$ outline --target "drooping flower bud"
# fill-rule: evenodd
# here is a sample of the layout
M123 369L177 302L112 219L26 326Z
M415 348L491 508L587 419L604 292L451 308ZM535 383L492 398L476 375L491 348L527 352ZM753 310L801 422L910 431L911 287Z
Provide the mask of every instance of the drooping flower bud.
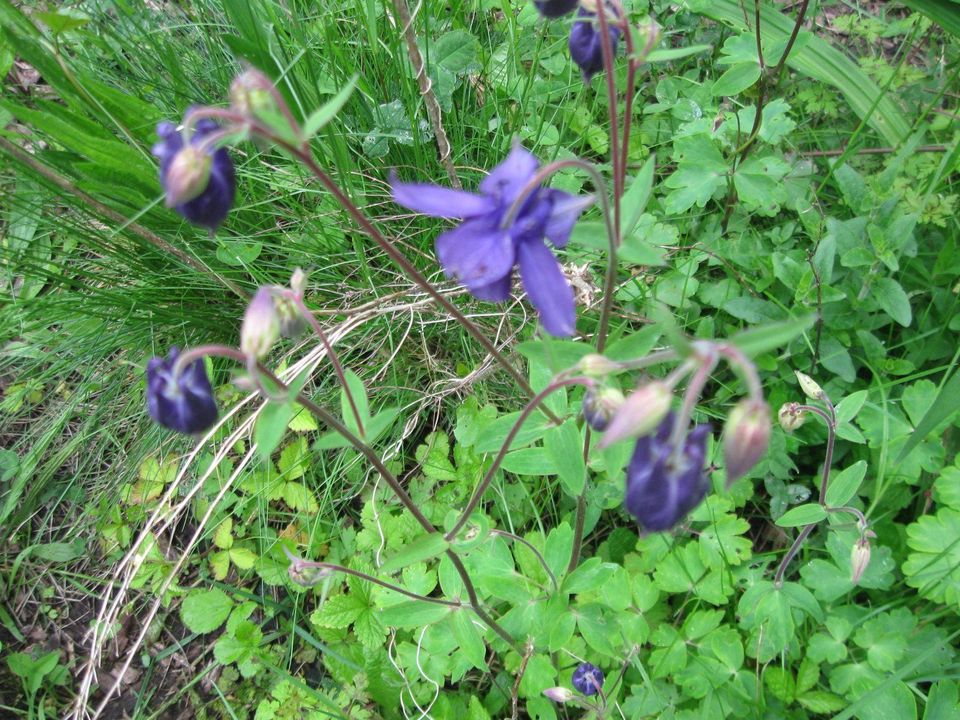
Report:
M747 473L765 453L769 444L771 429L771 422L769 406L761 400L744 399L739 402L730 413L725 430L723 444L728 486Z
M543 690L544 696L558 703L564 703L574 699L576 697L574 693L567 688L561 687L554 687Z
M560 17L574 10L579 3L579 0L534 0L534 4L542 16L549 18L555 18Z
M782 405L778 412L778 422L784 431L791 433L803 425L806 419L806 412L800 409L799 403L793 402Z
M602 439L597 446L603 448L623 439L643 436L653 431L669 412L672 398L671 388L661 381L653 381L643 385L627 397L611 420Z
M208 429L217 419L218 412L211 385L202 359L198 359L176 372L179 349L172 346L166 358L153 357L147 364L147 405L150 416L162 426L184 434L194 434Z
M864 536L858 539L854 544L851 551L851 581L855 584L859 583L870 562L871 554L871 547L868 538Z
M268 113L272 117L279 115L272 92L273 84L269 77L255 68L249 68L235 78L231 83L230 90L231 109L244 115L254 118L259 118Z
M297 267L292 274L290 282L290 288L297 296L302 298L305 293L308 281L308 275L302 268Z
M822 401L826 396L820 385L807 375L799 371L794 371L802 390L807 397L812 400Z
M585 394L582 405L582 413L587 423L593 430L604 431L612 418L624 402L624 396L619 389L611 387L604 387L599 389L589 388Z
M166 177L166 197L165 202L167 207L173 207L190 201L202 194L209 182L211 171L212 160L211 156L189 144L176 153L170 163Z
M578 12L578 16L571 29L568 45L571 57L581 69L585 83L589 83L593 75L603 69L603 59L602 42L596 15L581 8ZM616 53L621 31L613 22L612 18L608 17L607 29L614 54Z
M588 377L602 379L619 368L617 363L599 354L592 353L582 357L577 366L581 374Z
M268 353L280 335L280 318L276 308L272 291L266 287L261 287L247 306L244 316L241 331L240 348L242 352L250 356L260 359Z
M635 518L643 530L655 532L669 530L679 523L689 512L701 502L709 488L709 480L704 471L707 441L710 435L710 425L697 425L686 437L678 452L670 441L675 420L672 413L661 424L656 435L649 435L638 439L626 472L625 507Z
M575 670L572 676L572 683L575 689L585 695L589 696L596 695L602 688L604 680L604 674L599 668L588 662L583 662Z
M218 130L218 125L210 119L201 119L195 123L189 145L185 143L183 136L171 122L160 122L156 131L161 140L153 146L152 152L160 161L160 177L167 199L167 204L192 223L214 231L225 219L233 203L235 192L235 174L233 164L225 148L206 147L201 151L199 147L206 137ZM207 156L207 161L201 161L199 156Z
M294 338L300 335L305 328L307 323L297 302L285 295L274 296L275 307L280 320L280 333L283 337ZM298 266L292 275L290 283L291 292L302 301L307 283L307 274Z

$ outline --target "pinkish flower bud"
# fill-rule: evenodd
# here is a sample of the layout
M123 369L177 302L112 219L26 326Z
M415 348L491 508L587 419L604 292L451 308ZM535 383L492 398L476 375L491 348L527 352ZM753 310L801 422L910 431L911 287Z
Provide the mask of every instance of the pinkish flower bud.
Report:
M559 703L564 703L572 700L577 696L570 690L563 687L553 687L543 690L543 694L549 699Z
M608 426L611 420L624 402L624 396L619 389L610 387L595 389L588 389L583 399L582 410L584 418L589 426L596 431L604 431Z
M806 419L806 412L800 409L799 403L792 402L783 404L778 412L778 420L780 425L784 431L791 433L803 425Z
M302 268L297 267L292 274L290 282L290 288L297 296L302 298L304 296L308 280L308 275Z
M245 311L241 332L240 348L242 352L258 359L267 354L280 335L280 319L271 290L266 287L261 287L257 292Z
M812 378L801 372L795 370L795 374L804 393L809 399L814 400L822 401L827 397L819 384L815 382Z
M171 160L164 179L164 184L166 195L166 207L172 207L186 203L200 196L206 189L210 179L212 164L212 156L193 145L188 144L180 149Z
M623 439L640 437L648 434L657 428L670 410L672 394L668 385L661 381L653 381L643 385L627 397L611 420L602 439L597 446L603 448Z
M728 486L751 470L767 450L771 432L771 422L769 406L761 400L744 399L738 403L730 414L725 428L723 444Z
M595 378L602 378L618 369L618 364L601 355L593 353L583 357L578 364L579 370L584 376Z
M257 119L265 114L275 116L279 115L272 92L273 84L269 77L252 67L242 73L233 80L230 89L231 108L240 113Z
M859 583L870 562L871 554L871 547L867 537L862 537L855 542L851 551L851 581L855 584Z

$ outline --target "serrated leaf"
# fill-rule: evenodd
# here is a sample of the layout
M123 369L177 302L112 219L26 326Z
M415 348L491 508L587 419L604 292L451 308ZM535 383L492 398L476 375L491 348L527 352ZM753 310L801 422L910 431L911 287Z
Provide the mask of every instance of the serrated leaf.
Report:
M226 550L232 547L234 539L232 534L233 524L232 517L227 516L220 524L214 534L213 543L219 548Z
M841 697L830 692L824 691L809 691L798 696L795 700L807 709L819 715L824 715L837 712L847 707L847 702Z
M316 610L311 614L310 619L313 624L323 627L338 629L346 628L369 607L363 597L356 593L350 593L330 597Z
M284 447L278 460L278 468L282 476L287 480L294 480L303 477L307 468L309 467L309 453L306 439L302 437L298 437Z
M233 606L233 601L221 590L216 588L205 590L194 590L189 593L182 603L180 612L183 623L191 632L200 633L209 633L219 628L226 620Z
M288 424L288 428L292 431L297 432L304 432L317 431L319 428L317 421L306 409L301 407L291 419Z
M768 666L764 673L764 683L766 687L773 696L785 703L789 704L793 702L796 688L796 684L793 676L789 671L779 667L773 666Z
M871 287L871 293L881 308L885 312L899 324L906 327L912 323L912 311L909 299L902 287L897 281L887 277L876 278Z
M454 611L451 607L438 604L420 601L406 601L381 610L380 617L381 622L388 627L405 628L418 628L438 622Z
M282 496L283 500L291 509L312 514L319 512L319 506L311 491L301 483L297 482L285 482L282 487Z
M269 463L272 453L279 445L286 431L288 424L294 415L297 408L289 402L268 401L257 420L254 432L254 440L258 447L258 452L264 464Z
M820 522L825 519L827 514L824 508L820 505L816 503L808 503L794 508L788 511L776 521L777 525L783 527L796 527Z
M219 581L224 580L229 572L230 563L229 550L223 550L213 553L210 557L210 563L214 578Z
M229 550L230 561L239 569L243 570L247 570L253 567L257 559L257 555L251 549L240 547L235 547Z
M920 595L936 602L944 602L960 607L960 511L943 507L936 515L926 515L907 527L907 543L912 551L902 566L907 584L918 589Z
M485 651L481 629L477 627L474 614L466 609L460 609L451 613L450 620L453 634L467 660L477 669L483 670L487 669Z

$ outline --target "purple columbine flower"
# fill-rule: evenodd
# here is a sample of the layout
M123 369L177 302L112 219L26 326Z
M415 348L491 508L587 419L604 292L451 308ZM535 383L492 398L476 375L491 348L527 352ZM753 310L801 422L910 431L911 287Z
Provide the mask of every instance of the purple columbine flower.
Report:
M183 368L178 375L173 374L180 350L172 347L166 359L154 356L147 364L147 405L150 416L157 422L165 427L184 434L192 434L204 431L216 421L218 413L211 385L201 358Z
M197 154L196 149L208 135L218 130L217 122L207 119L201 119L194 124L189 146L185 146L184 137L174 124L169 122L158 123L156 131L161 140L153 146L152 152L160 161L160 179L170 205L189 222L215 231L226 217L234 201L235 189L235 171L227 150L223 148L211 148ZM189 174L191 187L187 188L181 178ZM208 167L196 167L205 161Z
M604 674L599 668L588 662L584 662L577 667L572 676L572 684L578 691L587 696L592 696L597 694L601 690L604 680Z
M675 454L669 441L675 419L671 412L661 424L656 434L639 437L626 472L625 506L643 529L649 531L664 531L672 528L700 503L709 488L709 480L704 471L707 441L711 427L705 424L696 426L684 439L681 450Z
M579 4L579 0L534 0L534 4L541 15L548 18L557 18L572 12Z
M599 31L599 24L596 19L596 14L585 10L581 8L578 12L578 18L573 24L569 38L569 48L572 59L581 67L585 83L589 83L593 75L603 69L603 58L601 37ZM614 25L612 18L608 17L608 31L614 54L616 53L617 47L621 32L619 28Z
M463 283L474 296L482 300L503 301L509 298L514 266L518 264L523 285L547 333L556 336L570 336L575 330L574 296L557 260L543 240L548 239L555 247L562 248L567 244L573 227L581 212L594 201L590 196L575 196L559 190L537 187L522 200L516 213L507 217L514 202L538 170L538 158L516 144L508 157L481 182L478 194L425 184L391 181L394 199L398 204L434 217L463 219L462 224L436 237L436 251L446 275Z

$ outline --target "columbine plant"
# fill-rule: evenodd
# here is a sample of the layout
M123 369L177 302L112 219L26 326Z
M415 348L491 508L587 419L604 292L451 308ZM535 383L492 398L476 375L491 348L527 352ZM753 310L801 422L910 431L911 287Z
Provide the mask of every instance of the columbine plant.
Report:
M563 160L542 167L536 157L518 144L480 183L476 193L390 178L395 202L429 216L461 221L435 238L437 258L447 277L462 284L480 302L500 302L510 297L515 269L546 333L565 338L577 334L574 296L554 250L564 250L579 216L597 202L607 229L609 250L603 300L596 331L583 337L597 350L534 393L523 375L464 313L421 274L333 181L313 155L308 136L269 79L255 70L246 71L232 84L230 108L199 107L188 111L179 129L166 122L157 129L162 141L154 148L168 205L192 222L214 231L224 222L234 198L234 170L224 144L245 137L276 148L303 164L374 243L447 313L459 322L513 379L527 401L464 507L454 510L442 529L435 526L367 441L363 414L337 355L305 301L306 275L297 269L288 287L266 286L257 289L243 317L237 347L203 346L149 361L147 372L147 402L150 415L165 427L188 435L208 430L218 414L203 357L225 357L244 366L243 386L259 391L269 402L300 404L343 438L375 468L433 545L421 559L445 555L462 583L462 598L417 594L383 577L338 564L302 559L288 549L290 578L303 585L313 585L338 573L353 575L417 601L471 611L492 634L484 638L499 650L521 651L523 638L515 637L482 601L462 556L495 536L526 542L509 531L491 528L480 510L484 497L525 422L535 413L542 413L553 427L567 428L580 440L577 414L561 417L543 403L554 391L575 386L583 387L582 418L591 429L584 433L583 457L623 441L635 443L624 477L624 508L644 533L675 529L711 488L708 463L711 426L695 422L694 413L709 380L722 359L746 382L748 394L731 412L724 431L723 451L727 485L748 473L765 452L770 437L770 417L755 367L734 342L677 339L675 346L624 361L604 357L615 287L635 73L644 56L636 53L626 14L618 2L584 5L566 0L543 0L535 4L548 19L578 10L570 32L570 52L586 80L605 69L610 93L612 194L598 168L581 160ZM309 325L331 363L346 399L343 419L278 378L267 365L279 337L297 334ZM545 693L558 702L574 701L602 716L607 707L603 669L585 661L575 669L570 682L579 695L564 687L552 688ZM595 194L579 196L548 187L551 174L568 166L588 173ZM621 34L627 45L627 93L622 127L617 121L617 98L611 74ZM582 478L583 489L579 496L567 573L577 570L583 541L588 478ZM626 396L619 390L618 375L675 364L661 379L642 378ZM562 587L543 556L530 544L550 578L553 593L559 595ZM344 94L317 115L330 118L346 98ZM632 657L632 652L610 690L615 691ZM596 445L590 430L603 434Z

